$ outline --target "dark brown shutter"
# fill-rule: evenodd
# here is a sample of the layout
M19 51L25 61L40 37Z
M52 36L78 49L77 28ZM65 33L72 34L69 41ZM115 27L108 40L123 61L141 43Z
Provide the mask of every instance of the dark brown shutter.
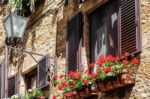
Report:
M48 58L44 57L46 58L43 58L43 59L39 61L38 68L38 87L41 88L46 87L48 84L47 77L48 79Z
M67 27L67 58L68 72L71 71L75 71L80 67L78 67L80 64L81 58L80 58L81 56L80 51L81 41L83 29L83 20L82 16L83 17L81 12L78 13L74 16L68 20Z
M13 76L9 78L8 79L8 97L10 97L16 94L17 82L17 75L16 75L14 76Z
M129 52L131 54L137 53L141 51L140 34L140 25L139 8L140 8L139 4L139 0L120 0L120 8L121 14L120 12L121 18L121 38L120 42L121 46L120 51L121 49L121 54L126 53L124 52Z

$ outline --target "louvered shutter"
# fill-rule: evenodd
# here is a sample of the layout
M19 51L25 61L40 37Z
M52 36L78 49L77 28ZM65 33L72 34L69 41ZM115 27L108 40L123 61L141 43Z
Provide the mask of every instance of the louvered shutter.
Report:
M121 48L120 47L121 54L122 54L126 52L130 52L128 53L133 54L140 52L141 51L140 30L140 25L139 8L140 8L139 4L139 0L120 0L120 7L121 23L121 36L120 34L121 38L120 42Z
M81 41L83 29L83 20L82 16L83 17L81 12L78 13L73 17L69 20L68 19L67 28L67 56L68 74L70 70L71 71L75 71L80 68L77 66L80 66L81 56L80 51Z
M39 61L38 68L38 87L41 88L46 87L48 84L48 79L47 81L48 75L48 58L44 57L46 58L43 58L43 59Z
M17 76L15 74L15 76L8 78L8 97L10 97L14 95L15 95L17 90L16 91L17 85Z

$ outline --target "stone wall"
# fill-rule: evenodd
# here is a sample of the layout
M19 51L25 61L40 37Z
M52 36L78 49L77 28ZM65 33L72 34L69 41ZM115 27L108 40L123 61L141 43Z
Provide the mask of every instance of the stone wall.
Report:
M46 0L43 6L38 9L38 11L31 16L29 25L26 32L25 37L25 42L24 49L33 52L45 55L49 54L52 58L53 57L57 56L57 74L65 73L66 59L66 23L69 18L79 11L82 11L88 13L95 9L102 4L108 0L88 0L83 4L78 4L74 1L76 0L69 0L69 5L65 7L63 4L63 0ZM141 12L142 42L142 46L141 63L138 70L136 77L136 83L134 87L132 88L126 88L120 89L114 92L111 92L106 94L100 93L99 95L100 99L119 99L118 95L122 95L122 92L125 91L126 93L125 97L121 99L149 99L150 97L150 42L150 10L150 1L148 0L141 0ZM20 74L19 92L24 93L25 91L25 84L23 76L34 68L35 68L37 64L29 54L24 54L24 55L21 59L23 60L17 65L21 65L21 76ZM84 33L85 37L83 41L82 54L82 62L84 63L88 63L88 59L89 53L87 53L88 51L88 38L86 38L86 33L88 33L87 29L88 25L89 24L85 23L84 28ZM2 23L2 14L0 17L0 47L4 45L5 35L4 29ZM18 73L18 69L16 66L16 62L18 63L20 58L18 59L13 59L17 61L12 63L14 64L10 64L10 67L8 72L9 76L14 75L12 74ZM46 95L50 95L50 99L52 95L59 92L55 90L58 88L51 85L50 86L50 91L46 93L48 94ZM34 55L37 61L38 60L43 57L36 56ZM1 53L5 52L0 49ZM54 65L54 61L50 62ZM90 8L94 7L92 10ZM1 54L2 56L5 54ZM4 47L1 48L4 49Z

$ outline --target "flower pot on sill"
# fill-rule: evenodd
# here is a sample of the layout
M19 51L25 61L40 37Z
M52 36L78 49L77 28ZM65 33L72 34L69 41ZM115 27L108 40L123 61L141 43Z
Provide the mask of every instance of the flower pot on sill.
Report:
M97 81L97 85L98 91L106 91L105 85L104 85L102 81Z
M117 76L112 77L112 83L114 88L117 88L123 86L120 81L119 76L121 75L117 75Z
M97 84L92 84L94 85L91 85L90 89L91 87L91 94L94 95L92 94L97 94L98 92Z
M112 84L111 79L107 78L108 79L103 80L103 82L105 86L106 89L109 90L113 89L113 85Z
M84 93L85 91L86 96L90 95L91 93L91 89L89 88L85 88Z
M80 97L82 97L86 96L84 89L80 90L79 89L78 93Z
M66 96L66 99L74 99L74 96Z
M45 99L45 97L43 96L40 96L36 97L36 99Z
M78 93L75 94L73 99L79 99L80 97Z
M127 73L123 73L120 78L121 84L125 85L134 84L135 84L135 79L132 75Z

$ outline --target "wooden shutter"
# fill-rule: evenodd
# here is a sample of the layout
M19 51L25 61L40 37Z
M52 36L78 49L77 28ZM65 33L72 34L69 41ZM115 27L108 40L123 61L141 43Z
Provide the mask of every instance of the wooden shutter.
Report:
M126 53L124 52L129 52L131 54L137 53L141 51L140 30L140 25L139 8L140 8L139 4L139 0L120 0L120 7L121 23L121 41L120 39L121 49L120 47L121 54Z
M67 27L67 58L68 72L71 71L75 71L79 68L77 67L80 66L81 56L80 51L81 41L83 29L83 20L82 16L83 17L81 12L78 13L74 16L68 20Z
M48 67L48 58L44 57L46 58L43 58L43 59L39 61L38 68L38 87L41 88L46 87L48 84L47 77L48 79L48 71L47 73Z
M14 95L15 95L17 90L16 91L17 87L17 75L13 76L9 78L8 79L8 97L10 97Z

